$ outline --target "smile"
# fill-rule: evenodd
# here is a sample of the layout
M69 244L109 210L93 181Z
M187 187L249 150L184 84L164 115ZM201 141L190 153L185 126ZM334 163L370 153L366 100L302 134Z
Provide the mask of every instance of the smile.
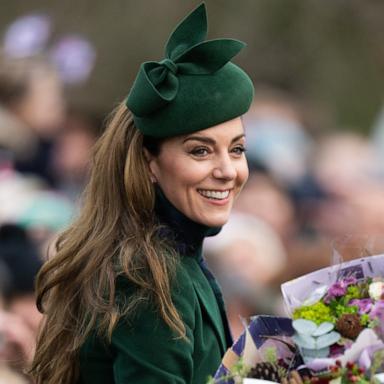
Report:
M210 199L221 200L228 198L230 191L230 190L221 191L213 190L203 190L199 189L198 191L200 195Z

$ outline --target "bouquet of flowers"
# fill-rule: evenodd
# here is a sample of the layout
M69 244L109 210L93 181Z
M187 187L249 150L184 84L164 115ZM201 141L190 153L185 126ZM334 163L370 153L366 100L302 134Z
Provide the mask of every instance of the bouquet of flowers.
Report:
M280 318L261 316L252 318L244 333L227 353L212 382L228 384L239 383L251 383L251 377L272 382L290 383L329 383L333 384L356 383L384 383L384 255L377 255L331 266L306 275L282 285L282 292L291 318Z
M227 352L224 357L221 364L214 377L210 379L209 384L234 384L240 382L244 378L259 378L271 382L280 382L287 376L297 367L304 363L292 339L294 332L291 319L282 317L264 316L255 316L250 319L250 323L245 326L245 331Z

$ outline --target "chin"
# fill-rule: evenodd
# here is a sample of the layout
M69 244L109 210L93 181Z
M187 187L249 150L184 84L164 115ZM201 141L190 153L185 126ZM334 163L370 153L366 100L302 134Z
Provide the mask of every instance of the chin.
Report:
M229 219L229 215L219 215L221 216L213 217L205 217L198 221L200 222L200 223L209 227L220 227L226 224Z

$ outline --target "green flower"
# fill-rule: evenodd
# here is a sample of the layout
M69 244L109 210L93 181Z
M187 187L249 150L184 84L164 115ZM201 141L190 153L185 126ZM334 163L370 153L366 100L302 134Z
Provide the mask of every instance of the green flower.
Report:
M365 327L368 327L370 323L370 319L368 314L362 314L360 317L360 324Z
M322 302L320 301L311 305L298 307L294 310L293 317L295 320L300 318L312 321L319 325L324 322L328 322L335 323L336 320L334 316L332 315L331 308Z
M347 289L347 295L349 295L351 299L356 298L361 298L361 289L356 285L349 285Z
M350 306L341 304L337 304L333 309L333 312L336 317L337 318L341 317L344 314L351 314L358 313L358 307L356 306Z

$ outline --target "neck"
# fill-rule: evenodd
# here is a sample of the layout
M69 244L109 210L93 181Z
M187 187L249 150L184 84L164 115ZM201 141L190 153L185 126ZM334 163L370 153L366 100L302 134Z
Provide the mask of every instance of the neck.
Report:
M221 227L211 227L195 222L187 217L174 206L166 197L160 188L156 187L156 196L155 211L160 223L165 225L164 234L162 231L161 235L164 235L174 241L178 252L182 255L192 256L194 257L201 258L203 241L205 237L216 235L221 229Z

